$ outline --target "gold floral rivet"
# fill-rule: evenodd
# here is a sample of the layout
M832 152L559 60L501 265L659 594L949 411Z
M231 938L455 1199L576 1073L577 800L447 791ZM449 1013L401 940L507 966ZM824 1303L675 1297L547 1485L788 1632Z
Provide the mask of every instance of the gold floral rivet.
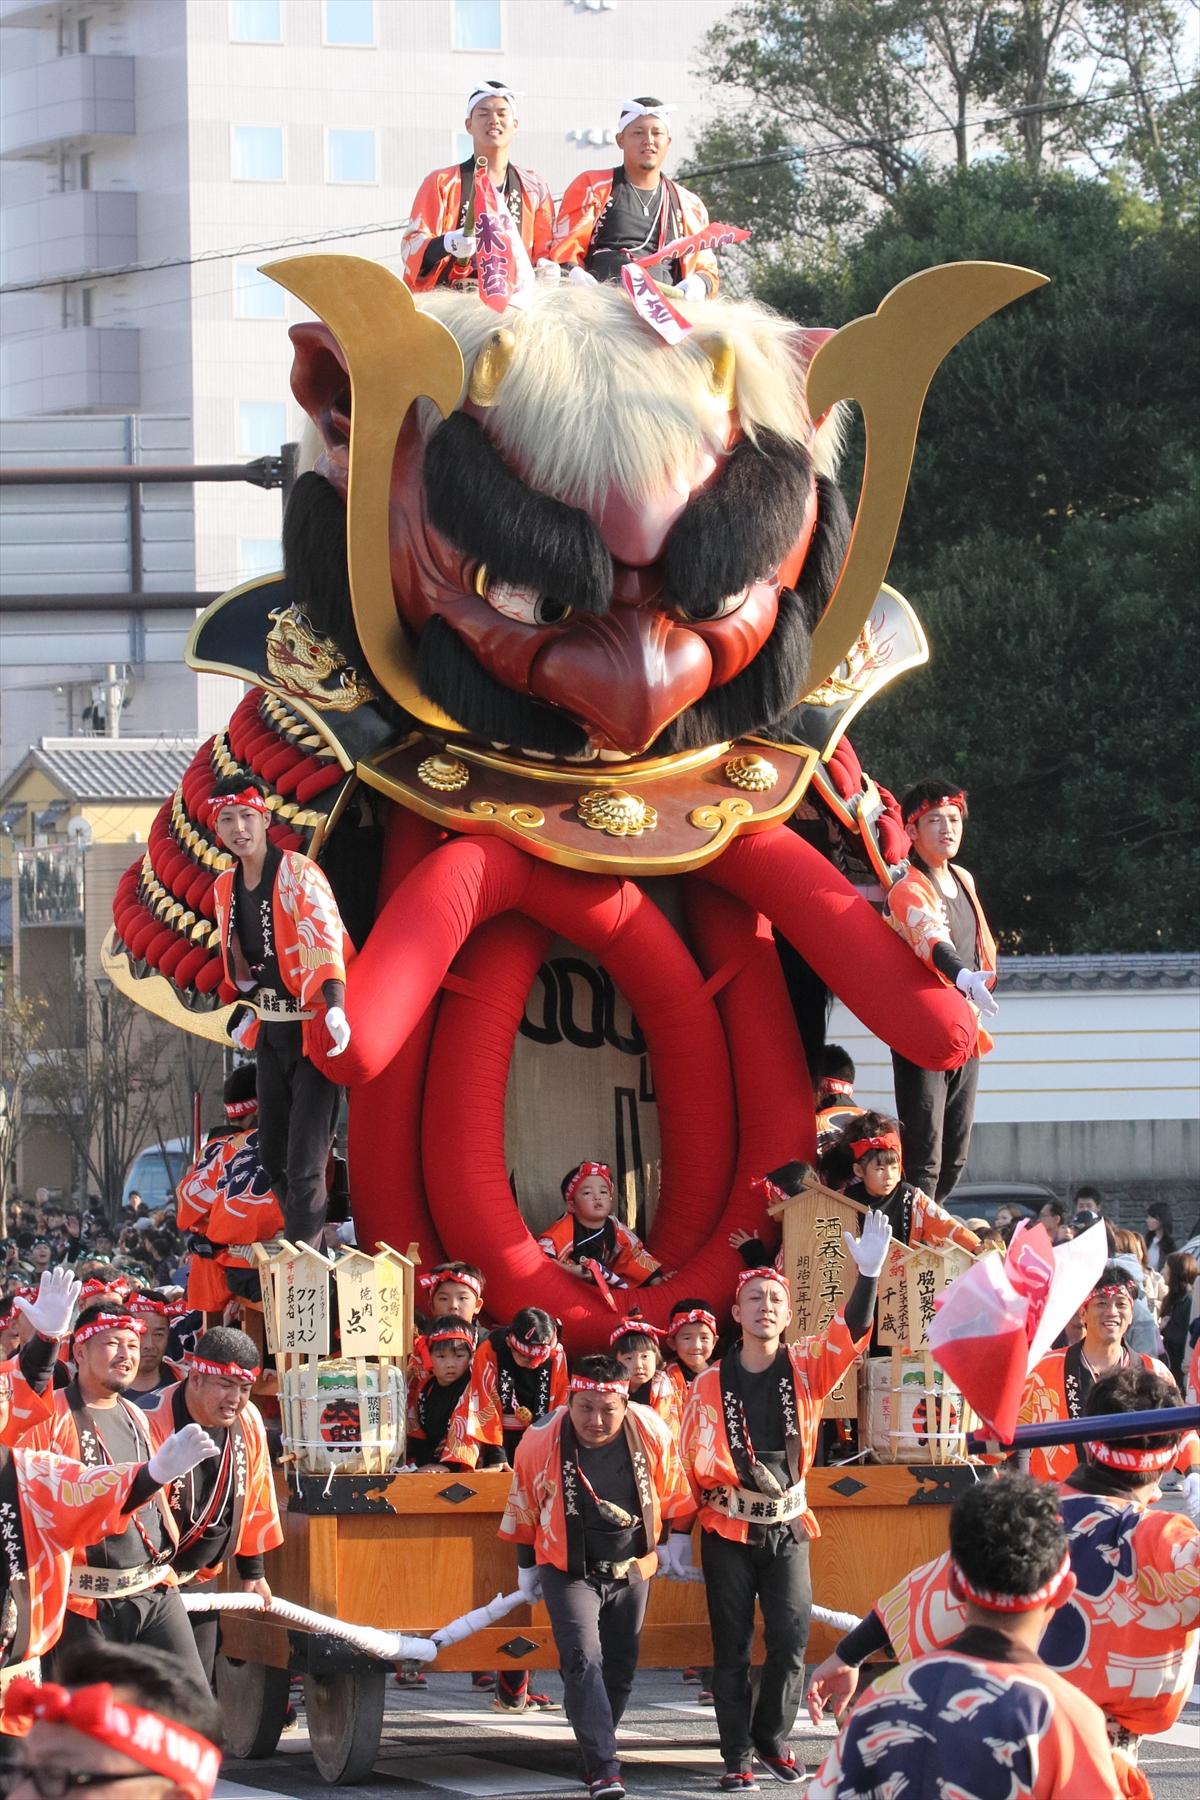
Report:
M779 771L769 760L759 754L747 754L735 758L726 763L724 771L727 780L736 787L745 791L762 792L773 788L779 780Z
M469 779L469 770L466 764L456 757L443 753L428 757L421 762L417 771L418 779L429 788L442 792L456 791L466 786Z
M577 803L578 812L585 825L594 830L601 830L615 837L636 836L656 828L658 820L657 810L646 804L639 796L619 788L591 790L581 796Z

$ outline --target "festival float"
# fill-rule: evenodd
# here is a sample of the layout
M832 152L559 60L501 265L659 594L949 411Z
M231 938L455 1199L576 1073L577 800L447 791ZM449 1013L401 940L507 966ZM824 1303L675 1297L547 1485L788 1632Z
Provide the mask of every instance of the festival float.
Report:
M1045 279L1012 266L969 261L919 272L842 330L803 330L746 301L637 307L632 290L544 283L502 312L461 294L413 295L380 264L318 254L266 267L317 319L293 327L293 390L315 428L285 518L285 573L235 587L195 622L187 662L248 684L227 726L199 750L118 891L104 965L122 990L162 1018L224 1044L233 1008L214 922L213 881L229 860L213 836L205 803L216 778L249 768L268 786L272 843L319 859L357 950L346 972L350 1048L321 1067L349 1090L347 1159L360 1262L388 1262L401 1354L411 1342L412 1266L455 1257L481 1266L494 1320L534 1302L556 1315L569 1354L599 1349L632 1306L663 1327L676 1298L703 1294L728 1318L740 1229L779 1245L763 1173L816 1152L804 1034L820 1043L827 991L912 1062L951 1069L972 1052L977 1020L962 996L929 974L873 908L906 851L894 802L862 769L844 734L861 707L929 652L913 608L884 580L901 516L922 405L937 366L971 328ZM381 1421L395 1384L389 1355L378 1342L338 1364L376 1423L362 1425L357 1458L292 1451L284 1546L267 1559L271 1589L293 1605L415 1640L515 1587L511 1556L495 1538L508 1472L406 1473ZM877 1462L812 1470L808 1490L824 1534L813 1545L813 1589L822 1607L860 1613L886 1585L945 1547L947 1506L968 1470L962 1399L931 1365L923 1303L953 1271L888 1271L914 1301L888 1338L895 1400L913 1362L920 1401L870 1427L871 1396L835 1395L828 1416L859 1416ZM225 1624L222 1696L234 1751L270 1754L287 1708L288 1669L304 1671L312 1747L326 1780L360 1780L375 1760L388 1656L232 1611ZM596 1289L552 1263L535 1241L559 1208L562 1171L597 1154L614 1165L617 1214L642 1234L667 1277L642 1289ZM265 1335L298 1420L315 1406L330 1338L282 1341L279 1293L299 1279L288 1245L264 1272ZM556 1665L549 1625L539 1605L438 1649L438 1669ZM643 1664L670 1668L705 1660L704 1596L687 1584L656 1583L642 1642ZM835 1309L843 1277L817 1284L810 1239L826 1238L832 1200L818 1189L782 1224L799 1317L817 1331ZM835 481L845 403L861 407L867 456L853 523ZM813 1654L825 1656L838 1633L815 1622Z

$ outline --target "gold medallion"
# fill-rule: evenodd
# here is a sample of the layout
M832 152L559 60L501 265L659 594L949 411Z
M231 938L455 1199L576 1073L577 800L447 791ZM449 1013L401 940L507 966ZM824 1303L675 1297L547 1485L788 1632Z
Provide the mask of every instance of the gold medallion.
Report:
M725 764L724 772L727 780L734 786L745 791L760 792L768 791L778 783L779 773L775 765L759 754L746 754L733 759Z
M619 788L591 790L580 796L576 807L584 825L616 837L637 836L656 828L658 821L657 810L644 802L640 796Z
M469 779L469 770L466 764L458 758L442 752L429 757L420 763L417 772L419 780L427 787L440 792L453 792L465 787Z

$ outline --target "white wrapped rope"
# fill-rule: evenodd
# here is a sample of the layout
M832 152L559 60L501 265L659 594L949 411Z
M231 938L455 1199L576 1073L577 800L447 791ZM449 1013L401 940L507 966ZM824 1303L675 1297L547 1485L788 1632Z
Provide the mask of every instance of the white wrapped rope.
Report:
M264 1617L302 1629L334 1636L382 1660L432 1662L437 1655L437 1646L431 1639L411 1637L345 1622L310 1610L276 1597L268 1607L256 1593L185 1594L180 1595L185 1609L191 1612L219 1611L259 1613Z
M505 1595L499 1594L484 1606L465 1613L433 1632L429 1638L416 1638L349 1623L310 1610L274 1596L269 1607L257 1593L181 1593L182 1603L188 1612L220 1611L254 1612L301 1629L333 1635L382 1660L432 1663L440 1650L460 1642L501 1619L524 1600L519 1590ZM811 1619L838 1631L849 1632L861 1622L856 1616L813 1605Z

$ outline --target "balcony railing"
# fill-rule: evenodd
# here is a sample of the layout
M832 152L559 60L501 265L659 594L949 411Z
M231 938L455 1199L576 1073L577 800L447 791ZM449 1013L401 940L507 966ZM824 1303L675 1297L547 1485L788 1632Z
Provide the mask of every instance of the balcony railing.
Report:
M84 921L84 852L72 845L17 849L14 854L19 900L19 917L21 927L43 925L82 925Z

